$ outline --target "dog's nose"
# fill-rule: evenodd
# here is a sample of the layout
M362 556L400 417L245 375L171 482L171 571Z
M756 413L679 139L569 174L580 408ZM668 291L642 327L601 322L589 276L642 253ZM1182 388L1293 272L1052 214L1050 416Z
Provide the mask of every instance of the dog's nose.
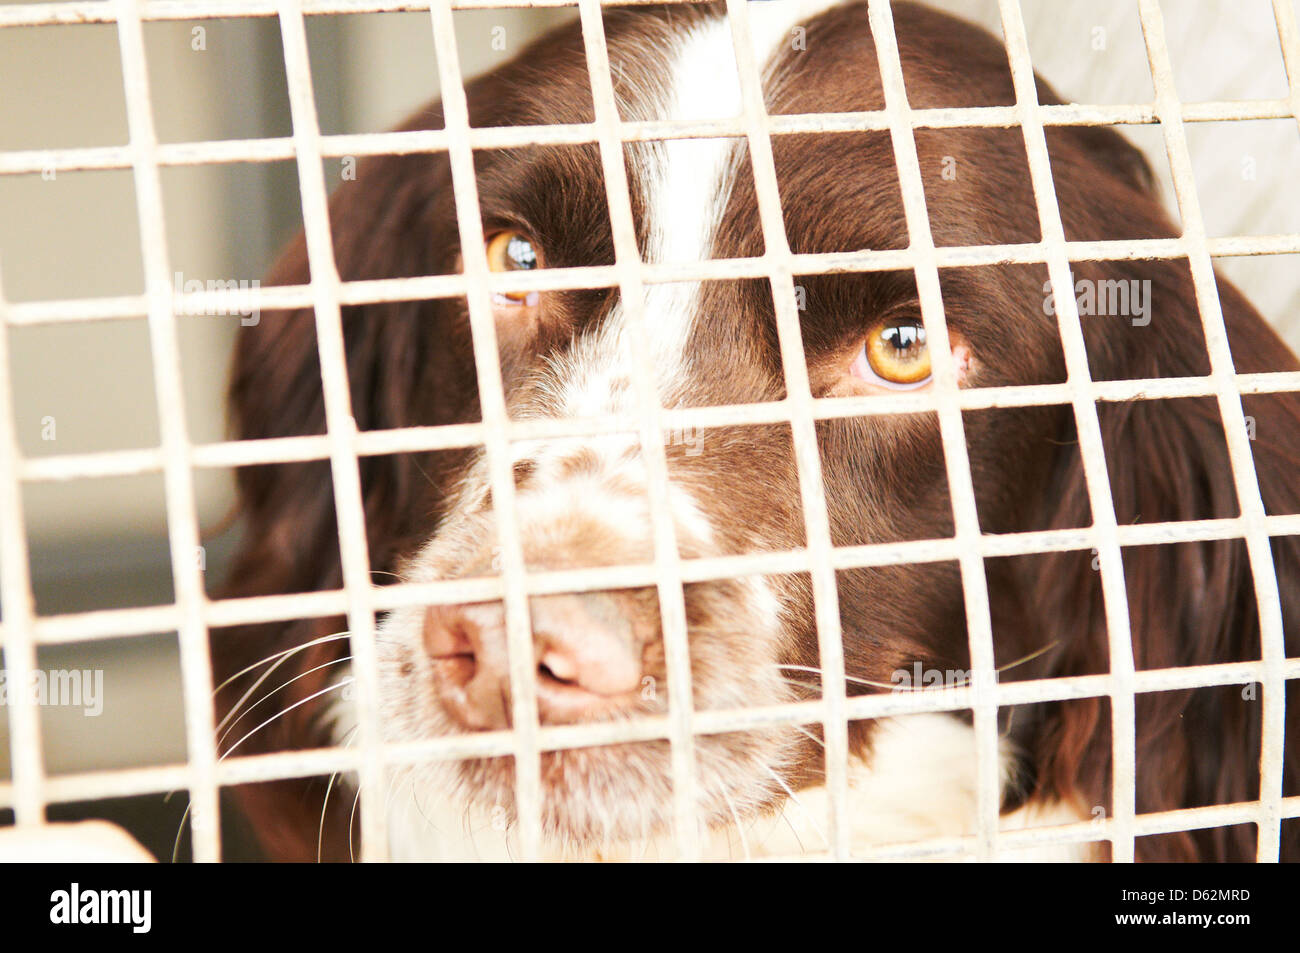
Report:
M530 616L536 665L536 694L542 723L571 723L593 718L633 704L641 681L643 644L627 608L615 597L605 592L540 596L530 600ZM500 603L430 607L425 616L424 643L433 665L437 692L450 714L466 728L484 730L510 726L510 690L504 610Z

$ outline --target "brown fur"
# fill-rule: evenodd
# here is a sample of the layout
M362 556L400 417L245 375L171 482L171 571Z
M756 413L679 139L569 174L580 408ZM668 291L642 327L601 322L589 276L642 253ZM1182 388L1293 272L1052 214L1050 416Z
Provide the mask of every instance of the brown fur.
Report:
M363 431L478 420L473 357L463 301L437 300L348 307L343 314L353 414ZM1240 540L1130 548L1123 553L1135 660L1140 668L1258 659L1261 651L1251 568ZM817 427L834 542L843 545L952 535L952 516L934 415L827 420ZM1236 515L1238 507L1213 399L1099 405L1115 512L1121 524ZM1137 702L1138 812L1253 800L1258 796L1260 704L1229 687L1142 695ZM351 280L447 273L459 268L457 232L446 157L439 154L375 157L333 197L332 222L340 277ZM796 253L907 247L907 236L888 134L777 137L773 143L787 232ZM1069 406L967 414L966 431L982 529L995 533L1087 526L1092 520ZM966 622L956 566L933 564L845 571L838 578L848 674L878 684L918 660L931 668L968 668ZM1051 647L1007 679L1093 674L1109 670L1105 618L1091 553L1073 552L987 562L999 666ZM486 227L526 227L542 242L549 267L613 262L604 191L595 146L514 149L475 157ZM248 532L225 594L241 596L338 588L342 582L328 462L242 469L238 487ZM1039 231L1020 130L951 129L916 133L934 236L940 246L1037 241ZM710 430L708 453L695 459L669 446L670 474L704 503L726 552L790 548L804 543L787 427ZM973 345L977 386L1064 380L1055 320L1043 314L1043 266L946 270L941 276L948 324ZM1084 317L1091 375L1097 379L1204 375L1209 367L1186 261L1078 263L1077 278L1151 280L1152 322L1135 328L1124 317ZM1110 129L1056 127L1047 132L1066 235L1074 240L1175 236L1140 154ZM323 432L323 406L312 312L265 314L259 327L241 330L231 390L235 434L243 439ZM683 404L777 400L784 395L770 292L764 281L708 284L687 361L694 387ZM1009 802L1070 797L1110 810L1110 714L1104 700L1091 699L1036 706L1011 718L1011 737L1023 754L1021 785ZM910 103L915 107L1001 105L1015 101L1004 52L990 36L925 8L899 3L895 15ZM362 459L361 472L371 568L391 572L437 531L449 505L446 490L475 454L461 451ZM808 27L815 66L786 51L766 93L771 112L872 110L883 106L863 5L836 8ZM564 28L467 90L474 125L589 121L590 102L577 28ZM814 384L850 355L870 314L918 307L911 274L808 275L803 337ZM513 407L525 406L538 365L601 323L616 293L599 289L545 294L537 333L503 341L503 373ZM1300 513L1300 395L1245 398L1258 432L1252 447L1268 512ZM243 801L272 856L314 859L323 784L288 781L241 789ZM1237 371L1294 370L1300 365L1235 288L1219 283ZM214 661L219 679L270 653L345 627L340 620L316 620L214 633ZM1243 826L1140 839L1143 860L1242 860L1254 857L1254 829ZM652 78L670 13L646 9L606 13L612 56ZM747 160L720 225L714 258L763 253ZM817 645L806 578L778 583L788 617L784 661L816 667ZM246 753L326 745L317 707L305 705L267 727L240 749ZM1300 655L1300 541L1272 540L1290 656ZM1300 795L1300 693L1289 684L1285 795ZM335 797L326 823L326 856L346 856L349 798ZM273 271L269 283L302 283L309 275L301 238ZM347 653L345 640L301 653L292 668L300 673ZM818 749L811 747L789 774L797 785L818 779ZM327 685L329 669L293 683L290 701ZM688 614L717 603L717 594L687 588ZM1297 824L1284 829L1283 857L1300 860ZM441 127L436 103L403 128ZM958 160L955 182L937 175L945 155ZM869 747L870 725L854 725L855 745ZM1040 82L1041 101L1060 101Z

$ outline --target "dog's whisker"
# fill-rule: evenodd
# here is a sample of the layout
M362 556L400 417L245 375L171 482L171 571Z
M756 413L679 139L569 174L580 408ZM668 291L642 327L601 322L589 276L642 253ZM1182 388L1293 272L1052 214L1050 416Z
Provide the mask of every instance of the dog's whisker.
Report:
M741 820L733 799L728 792L725 783L720 780L717 785L719 793L725 802L731 816L741 844L744 860L748 862L752 860L751 852L746 833L742 825Z
M293 683L314 673L336 665L342 664L351 660L352 656L348 655L318 665L299 674L289 679L267 693L246 708L225 727L218 739L218 747L222 744L234 729L237 724L250 714L253 710ZM229 715L234 715L237 709L232 709ZM217 729L222 730L220 724Z
M810 740L824 749L825 746L824 741L816 737L816 735L803 725L793 725L796 731L804 735Z
M322 803L322 807L318 838L317 862L321 864L323 855L323 847L324 829L329 798L335 783L340 777L340 772L336 771L331 774ZM360 726L353 726L340 743L339 747L348 747L355 736Z
M762 765L763 770L775 780L778 785L786 794L790 800L808 819L815 832L821 837L824 845L829 845L830 842L814 815L802 802L784 779L770 767L766 764ZM786 819L789 824L800 847L800 852L804 851L803 844L792 824Z
M353 683L354 678L350 676L334 683L292 704L266 720L247 733L221 755L219 760L224 760L252 736L275 721L306 704L330 692L335 691Z
M901 686L873 681L845 674L844 678L848 682L867 686L894 689ZM810 673L822 677L822 672L820 668L806 666L786 664L778 664L776 668Z
M228 677L214 688L214 696L236 680L268 663L278 659L283 661L295 654L317 645L350 637L351 632L346 631L320 637L298 645L273 653L260 660L249 665Z
M972 684L972 677L968 675L945 684L930 686L918 686L901 683L884 683L846 674L844 678L848 682L900 692L929 691L951 688L965 687ZM995 673L1000 674L1040 657L1058 645L1058 641L1054 641L1022 657L995 669ZM805 672L822 677L822 670L817 667L780 663L775 666L779 669ZM788 680L788 684L803 685L807 684Z
M361 794L360 784L354 797L354 802L349 816L348 831L349 859L352 864L356 862L354 847L354 835L356 812Z
M222 681L213 691L214 698L225 688L237 679L273 661L274 665L254 682L227 712L214 728L218 733L223 731L247 701L277 668L295 654L317 645L348 638L351 634L347 631L320 637L275 653L247 666ZM177 790L172 788L164 797L164 803L168 803ZM180 831L173 852L173 860L179 845ZM226 738L224 734L219 737L218 744ZM182 828L186 819L184 815L181 822Z

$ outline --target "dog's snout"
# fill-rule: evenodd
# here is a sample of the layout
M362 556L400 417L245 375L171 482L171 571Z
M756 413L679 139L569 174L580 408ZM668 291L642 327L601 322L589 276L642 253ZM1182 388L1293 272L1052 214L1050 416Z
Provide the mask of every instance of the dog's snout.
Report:
M451 715L468 728L484 730L507 727L509 706L501 681L502 675L508 670L504 634L504 615L499 605L438 605L427 610L424 623L424 643L433 667L433 673L439 696Z
M538 596L530 600L530 619L536 667L535 684L539 715L543 723L569 723L592 719L633 704L642 679L647 626L635 619L635 604L608 592ZM468 730L486 730L510 727L511 699L505 614L501 603L430 607L425 613L424 645L432 663L437 692L449 713Z
M600 696L614 696L635 690L641 675L641 667L630 621L611 597L603 593L547 596L532 601L530 611L539 667L539 677L567 686L574 686Z

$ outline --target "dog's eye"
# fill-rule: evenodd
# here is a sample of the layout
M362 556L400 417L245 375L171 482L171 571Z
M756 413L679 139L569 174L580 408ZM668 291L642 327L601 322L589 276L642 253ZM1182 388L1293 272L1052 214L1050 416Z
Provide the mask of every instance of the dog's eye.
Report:
M490 270L494 272L505 272L519 270L532 270L540 267L540 257L532 241L518 231L506 230L497 233L488 240L486 251ZM503 292L493 295L498 303L518 305L531 305L536 303L537 292Z
M877 325L869 332L864 347L865 364L871 373L886 385L906 387L922 385L931 376L931 363L924 326L919 319L888 320Z

